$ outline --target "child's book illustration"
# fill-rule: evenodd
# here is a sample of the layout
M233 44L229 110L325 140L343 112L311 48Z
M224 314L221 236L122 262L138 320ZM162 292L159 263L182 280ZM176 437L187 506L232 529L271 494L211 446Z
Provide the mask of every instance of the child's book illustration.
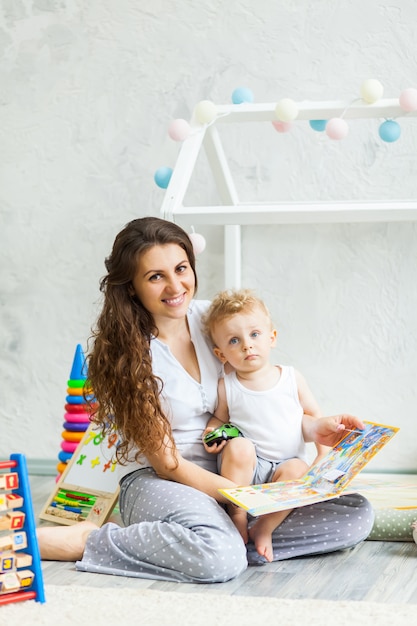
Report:
M351 481L397 432L400 428L369 422L364 422L365 426L364 430L346 431L345 435L328 453L320 462L315 465L301 478L296 480L263 484L219 490L225 497L255 517L269 513L303 506L338 497L346 488Z

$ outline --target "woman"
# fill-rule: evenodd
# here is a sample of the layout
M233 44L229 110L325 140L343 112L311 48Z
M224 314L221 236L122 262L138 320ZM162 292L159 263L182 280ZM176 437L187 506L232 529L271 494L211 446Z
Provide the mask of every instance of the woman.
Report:
M201 437L209 417L215 410L220 365L202 331L201 318L210 303L193 299L197 286L194 252L188 234L173 223L152 216L131 221L116 237L110 257L106 261L107 274L100 282L105 301L93 335L94 343L88 359L89 378L98 404L93 420L105 429L110 415L123 443L118 450L120 477L120 511L125 528L109 522L99 529L93 523L83 522L72 526L37 529L42 559L77 561L77 570L183 582L223 582L238 576L251 563L261 559L252 544L245 545L238 531L226 513L218 489L236 486L232 482L216 474L216 458L205 451ZM296 510L275 530L273 540L274 560L333 551L353 546L367 537L373 525L373 510L363 497L356 494ZM359 420L351 416L338 416L318 420L306 419L306 439L332 446L340 437L341 428L363 428Z

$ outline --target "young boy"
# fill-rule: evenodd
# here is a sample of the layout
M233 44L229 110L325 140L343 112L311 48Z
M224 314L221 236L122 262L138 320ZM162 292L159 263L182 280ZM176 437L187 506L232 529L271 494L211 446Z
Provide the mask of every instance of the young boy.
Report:
M214 299L204 320L205 330L214 345L214 353L225 366L225 377L219 380L217 409L207 425L202 437L224 423L232 422L245 435L204 448L211 453L222 453L219 462L221 475L240 485L258 484L301 478L308 470L306 445L303 436L303 416L321 417L320 409L304 378L293 367L271 364L270 359L271 348L275 345L277 333L265 304L248 290L222 292ZM250 538L254 543L259 554L269 561L273 560L272 541L272 532L290 514L290 510L261 516L248 531L246 511L230 503L228 511L245 542ZM327 447L316 444L317 452L316 462L328 451Z

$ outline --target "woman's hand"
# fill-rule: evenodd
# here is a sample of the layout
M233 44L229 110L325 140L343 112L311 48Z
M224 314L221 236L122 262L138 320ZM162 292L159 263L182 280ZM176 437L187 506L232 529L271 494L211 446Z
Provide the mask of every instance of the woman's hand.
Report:
M347 414L343 414L331 417L313 418L311 416L304 414L303 419L303 435L306 442L312 441L327 446L334 446L339 442L343 435L345 430L364 430L364 423L357 417Z

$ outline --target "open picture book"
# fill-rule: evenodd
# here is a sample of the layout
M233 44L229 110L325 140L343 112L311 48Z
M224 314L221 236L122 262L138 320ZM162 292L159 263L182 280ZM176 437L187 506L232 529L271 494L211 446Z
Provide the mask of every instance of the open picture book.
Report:
M344 436L328 453L324 458L312 467L302 478L295 480L239 487L219 490L227 499L245 510L254 517L278 511L296 508L338 497L346 488L352 480L363 468L389 441L398 432L399 428L370 422L364 422L365 426L364 430L346 430Z

